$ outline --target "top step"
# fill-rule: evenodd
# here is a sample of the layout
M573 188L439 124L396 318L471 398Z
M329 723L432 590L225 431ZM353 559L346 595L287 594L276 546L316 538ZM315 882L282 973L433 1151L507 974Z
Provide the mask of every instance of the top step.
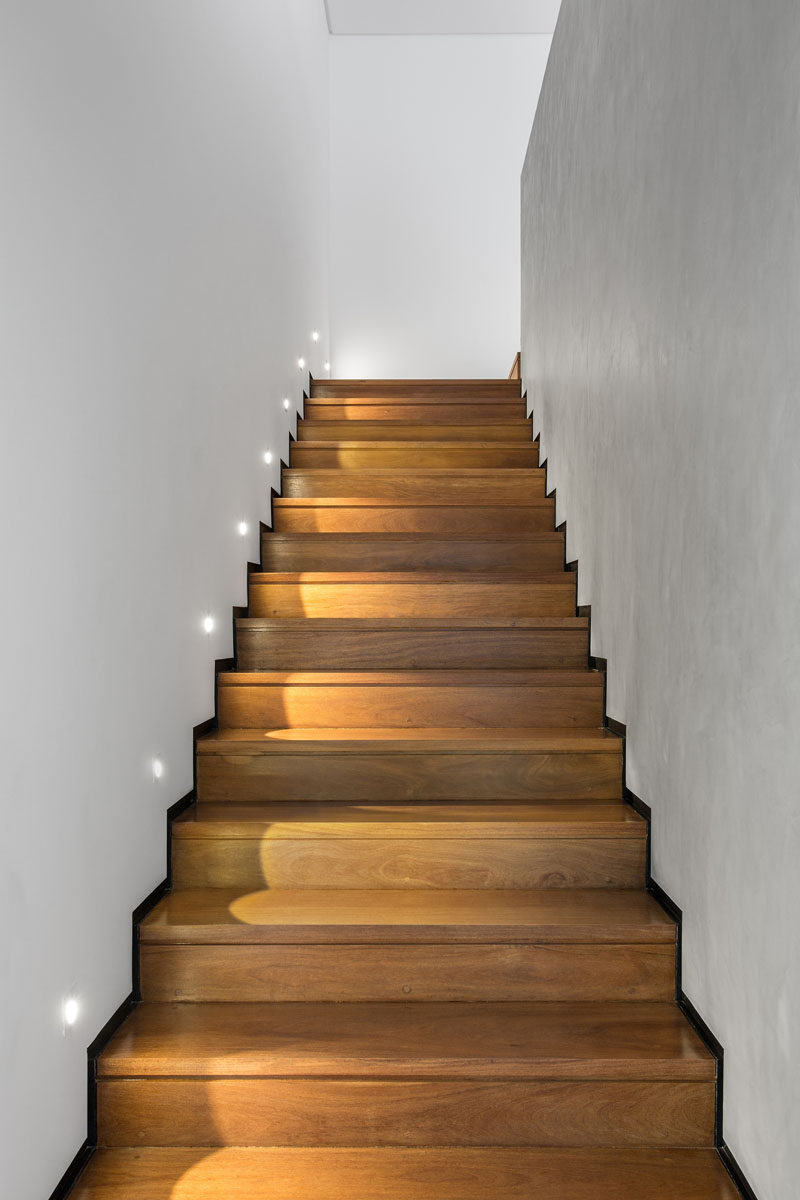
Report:
M520 380L474 379L434 380L415 379L393 380L313 380L311 384L311 398L353 398L357 397L390 398L400 403L408 399L447 397L448 399L471 398L508 400L521 397Z

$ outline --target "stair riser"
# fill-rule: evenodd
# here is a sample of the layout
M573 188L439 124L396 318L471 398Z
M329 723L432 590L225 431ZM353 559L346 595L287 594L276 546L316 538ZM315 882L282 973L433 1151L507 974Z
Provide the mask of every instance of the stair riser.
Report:
M323 1146L386 1145L545 1145L702 1147L714 1144L714 1088L712 1082L456 1080L341 1080L228 1078L99 1080L100 1145L119 1145L314 1145Z
M457 474L437 476L414 471L420 464L416 454L407 471L400 470L390 464L372 464L383 467L384 471L359 467L344 468L320 463L304 468L294 467L284 470L282 480L282 496L289 498L362 498L380 502L381 498L414 506L436 504L469 504L479 506L494 504L513 505L545 499L545 472L537 467L514 475L482 475L466 470Z
M540 466L538 445L530 443L511 446L496 446L478 447L453 445L446 448L429 447L423 442L407 448L396 448L389 445L376 447L330 448L318 444L314 446L300 442L293 446L291 452L292 467L318 469L342 468L348 469L389 468L437 468L441 469L470 467L483 468L534 468Z
M580 888L609 887L625 888L644 887L645 847L643 839L535 839L522 836L518 839L316 839L172 838L173 883L175 887L319 888L496 889Z
M668 944L546 945L518 942L513 944L335 945L140 945L141 992L145 1001L239 1002L409 1002L613 1001L666 1002L675 998L675 947Z
M369 801L380 795L382 800L618 800L621 795L621 753L535 753L531 752L463 753L365 753L355 750L351 753L290 754L200 753L197 758L199 801L215 801L326 800Z
M488 420L517 420L526 418L525 403L519 400L509 402L495 401L486 403L466 402L455 404L443 402L409 402L402 405L378 401L371 403L363 401L347 403L343 402L309 400L304 407L304 417L310 420L335 420L348 422L349 428L354 430L354 436L359 436L355 431L359 422L399 421L435 423L448 422L482 423Z
M521 386L519 381L417 380L399 381L340 380L336 381L313 381L311 388L311 400L334 398L344 401L350 398L382 399L387 403L392 402L400 406L410 400L424 400L428 402L437 402L446 400L450 402L498 400L508 402L521 400Z
M384 541L359 535L350 539L331 542L330 535L301 535L295 538L269 533L262 538L262 566L265 571L375 570L406 571L427 569L446 570L539 571L550 574L564 568L564 545L560 534L549 534L529 544L486 540L453 539Z
M553 530L555 510L552 500L514 507L510 504L498 504L487 497L488 508L477 501L436 505L382 506L379 498L370 506L359 506L315 504L310 499L308 504L282 507L277 501L273 508L274 528L280 533L423 533L488 536L499 534L548 532Z
M588 652L588 632L584 629L569 631L519 631L439 630L406 632L386 630L348 633L248 629L240 624L237 628L237 648L238 664L241 670L363 669L376 668L426 669L469 668L522 669L579 668L586 667Z
M218 707L220 728L276 728L309 727L329 728L422 727L431 726L468 728L549 727L596 727L602 725L603 691L601 676L590 686L484 686L452 683L448 686L381 685L367 686L283 685L218 686Z
M251 578L249 597L249 612L252 617L369 618L437 617L566 617L575 615L575 574L565 573L563 582L555 583L522 582L386 583L315 583L311 582L257 583Z
M483 442L488 441L533 443L531 421L500 423L471 422L460 413L456 413L451 423L443 423L439 414L439 421L415 422L394 416L391 422L349 421L337 421L329 418L320 420L306 418L298 424L298 443L304 442L392 441Z

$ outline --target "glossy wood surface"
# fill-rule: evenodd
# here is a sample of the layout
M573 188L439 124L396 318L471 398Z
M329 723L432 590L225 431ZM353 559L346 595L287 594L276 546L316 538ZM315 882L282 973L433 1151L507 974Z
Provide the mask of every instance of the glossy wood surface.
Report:
M403 504L388 497L308 497L277 499L272 503L275 529L280 532L385 533L418 533L491 535L496 534L553 531L555 503L542 495L517 502L492 495L484 505L477 500L467 505L456 500L424 503L418 499L412 504Z
M433 534L355 534L309 533L285 534L274 532L262 536L262 566L264 571L355 570L380 571L398 571L460 569L467 571L539 571L546 574L562 570L564 562L564 534L547 532L487 537L446 537Z
M450 421L414 421L410 419L383 419L376 421L360 420L356 430L351 420L321 419L307 417L298 425L298 442L352 442L356 433L358 441L373 442L380 441L426 443L430 441L446 443L465 441L475 443L520 441L530 446L532 442L532 421L523 417L507 419L485 418L470 422L457 410Z
M489 613L503 617L552 616L572 616L575 611L575 574L483 577L462 572L457 575L432 572L352 572L348 573L298 572L252 573L249 578L249 611L254 616L277 617L332 617L340 614L352 617L483 616Z
M674 1004L487 1003L483 1004L364 1004L140 1004L100 1058L98 1078L141 1076L327 1077L336 1075L381 1078L431 1077L561 1079L713 1080L715 1062Z
M597 672L460 671L400 672L229 672L218 676L218 714L221 727L264 728L304 726L399 727L457 726L462 727L552 726L596 728L602 723L603 677Z
M292 452L292 467L283 471L282 498L325 497L370 500L374 503L377 498L389 500L394 505L409 506L440 503L485 505L501 503L511 505L535 499L545 499L545 471L530 463L530 469L444 466L422 470L414 448L415 462L399 467L388 464L345 468L319 462L301 468L297 462L298 445Z
M516 942L524 940L555 944L674 943L676 926L644 890L630 892L616 889L576 890L389 890L301 889L254 890L216 887L211 889L177 890L165 897L140 925L141 943L271 944L284 943L371 943Z
M95 1156L74 1192L75 1200L198 1200L335 1200L736 1200L738 1195L714 1150L566 1149L482 1147L451 1149L318 1148L134 1149L102 1150Z
M290 1145L349 1146L502 1145L700 1147L712 1144L714 1119L714 1081L650 1080L389 1079L202 1078L157 1077L99 1080L99 1134L102 1145Z
M417 669L493 668L500 669L581 669L588 662L588 623L586 618L532 618L518 619L486 618L438 619L433 618L361 619L257 618L247 617L236 620L238 660L241 670L282 669L355 669L376 668Z
M340 942L235 943L145 942L140 949L143 998L155 1001L291 1001L295 1002L414 1001L496 1002L501 1001L671 1001L675 993L675 942L645 941L595 942L503 941L457 942L449 932L445 942L352 943L345 928Z
M137 950L142 1000L98 1062L98 1129L102 1146L74 1193L84 1200L489 1200L733 1200L734 1194L713 1151L717 1064L675 1004L676 926L645 889L647 825L622 800L622 741L603 725L604 676L589 668L589 621L576 616L576 574L565 567L565 547L517 380L315 381L262 545L262 568L249 575L249 611L235 622L235 668L217 675L218 728L196 740L197 800L172 826L172 889L140 923Z

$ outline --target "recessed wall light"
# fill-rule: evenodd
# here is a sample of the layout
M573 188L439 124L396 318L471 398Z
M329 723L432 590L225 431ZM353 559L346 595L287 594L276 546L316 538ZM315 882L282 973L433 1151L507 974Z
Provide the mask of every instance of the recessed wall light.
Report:
M314 330L311 335L312 340L314 343L318 343L320 339L320 335L318 331Z
M67 1029L74 1026L78 1019L80 1012L80 1006L76 997L70 996L64 1000L62 1007L62 1013L64 1028L65 1034Z
M331 365L329 361L326 361L323 365L324 370L329 372L331 369Z
M239 535L243 538L248 532L249 527L247 521L240 521L237 527Z
M154 780L158 781L162 778L164 770L163 762L157 758L152 761L152 772Z
M306 365L306 361L303 357L299 357L297 361L298 368L302 370Z
M273 460L273 455L271 451L267 450L263 456L264 461L268 466Z
M286 412L290 409L290 401L288 398L284 398L282 404L283 402L283 407Z
M207 615L203 620L203 628L206 634L211 634L215 627L215 620L211 615Z

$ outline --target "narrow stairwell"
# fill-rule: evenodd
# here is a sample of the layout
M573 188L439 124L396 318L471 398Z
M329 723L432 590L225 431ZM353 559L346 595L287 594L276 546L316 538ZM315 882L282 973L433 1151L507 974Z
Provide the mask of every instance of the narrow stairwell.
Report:
M197 743L197 803L172 826L173 889L140 925L141 1002L105 1050L98 1064L98 1150L72 1193L79 1200L699 1200L735 1200L737 1193L714 1150L715 1062L675 1004L676 926L645 890L646 824L622 799L622 742L603 725L603 676L589 667L588 622L576 614L575 573L565 569L563 546L517 381L344 381L314 383L262 552L262 570L250 576L249 615L236 622L236 669L218 679L219 728Z

